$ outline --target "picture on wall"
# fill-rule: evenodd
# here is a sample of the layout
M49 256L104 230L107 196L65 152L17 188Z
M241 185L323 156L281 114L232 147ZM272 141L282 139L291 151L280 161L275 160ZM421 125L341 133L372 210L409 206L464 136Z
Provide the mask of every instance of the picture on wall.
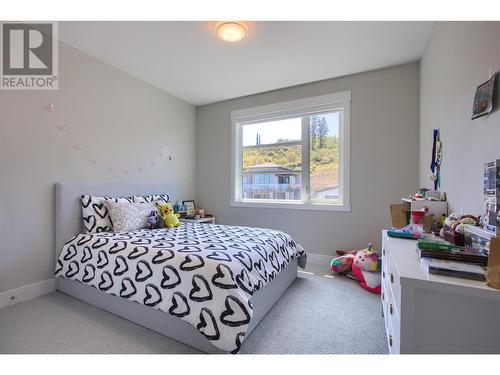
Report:
M476 92L474 98L472 120L490 113L493 108L493 102L496 76L496 72L489 80L483 83L477 87Z

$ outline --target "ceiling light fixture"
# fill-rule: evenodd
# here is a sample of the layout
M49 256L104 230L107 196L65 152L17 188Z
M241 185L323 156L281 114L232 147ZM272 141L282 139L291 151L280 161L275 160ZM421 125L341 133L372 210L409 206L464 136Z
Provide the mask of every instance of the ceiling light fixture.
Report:
M222 40L231 43L238 42L245 38L247 34L247 29L243 24L235 22L226 22L217 26L216 31L217 36Z

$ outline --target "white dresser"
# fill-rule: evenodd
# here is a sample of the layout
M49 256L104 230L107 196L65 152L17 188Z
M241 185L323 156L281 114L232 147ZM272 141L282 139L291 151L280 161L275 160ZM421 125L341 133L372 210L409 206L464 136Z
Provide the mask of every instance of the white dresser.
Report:
M482 282L435 275L427 275L421 264L416 248L416 241L412 240L390 238L384 230L382 236L382 311L385 321L389 350L391 354L434 353L500 353L500 290L489 288Z

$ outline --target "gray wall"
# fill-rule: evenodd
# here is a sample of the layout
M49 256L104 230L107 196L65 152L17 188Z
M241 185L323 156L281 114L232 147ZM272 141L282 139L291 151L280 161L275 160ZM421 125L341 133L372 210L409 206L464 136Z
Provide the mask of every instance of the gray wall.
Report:
M59 50L59 91L0 91L0 292L53 277L54 264L53 233L53 183L58 182L121 182L170 183L174 198L191 198L195 196L195 157L193 152L196 114L194 107L62 43ZM169 135L172 136L171 161L164 159L154 169L148 166L149 160L154 159ZM57 130L55 124L67 124L72 134L86 146L86 151L76 151L64 132ZM90 164L86 155L87 151L97 159L98 165ZM49 114L44 107L51 103L55 104L55 113ZM107 167L118 167L118 172L108 173ZM146 164L145 173L138 173L137 169ZM130 175L123 174L125 169L133 171Z
M439 126L443 148L442 179L442 190L447 192L451 210L462 210L466 213L480 214L483 210L482 183L483 164L488 161L500 158L500 115L498 111L476 120L471 120L473 98L476 86L488 79L491 73L500 69L500 22L440 22L435 25L421 62L420 117L420 185L430 187L432 183L429 178L433 128Z
M366 246L368 242L380 243L380 230L390 224L389 205L414 191L418 184L418 118L419 96L419 63L409 64L270 92L199 107L197 111L197 203L215 214L219 222L230 224L267 227L285 230L295 237L311 253L332 255L337 248L357 248ZM230 161L232 157L230 150L230 112L238 109L337 92L351 89L352 94L351 109L351 200L352 212L334 212L230 207Z

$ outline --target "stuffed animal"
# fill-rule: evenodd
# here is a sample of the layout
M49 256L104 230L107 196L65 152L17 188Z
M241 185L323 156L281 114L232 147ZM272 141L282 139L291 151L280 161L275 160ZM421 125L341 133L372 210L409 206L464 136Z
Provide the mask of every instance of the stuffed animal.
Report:
M460 221L462 217L459 213L453 212L445 219L444 224L444 225L454 229L454 228Z
M465 231L465 226L466 224L471 225L477 225L478 219L475 217L471 215L464 215L461 219L459 223L454 227L455 232L463 235Z
M331 271L342 274L359 281L361 287L370 292L380 294L381 292L381 280L380 273L381 261L378 254L372 250L372 245L371 243L367 249L356 251L355 254L351 251L345 251L343 255L332 260L331 265Z
M372 250L371 251L371 246L367 249L358 251L355 256L351 269L351 275L359 281L362 288L372 293L381 294L381 287L380 264L379 254Z
M161 219L160 214L158 210L152 210L149 215L147 222L148 223L147 228L150 229L157 229L162 228L162 225L163 223Z
M471 215L461 215L455 212L447 217L444 221L444 225L452 229L456 233L464 235L465 224L477 225L478 221L478 217ZM444 238L444 226L440 232L440 237Z
M164 227L166 228L170 228L179 227L181 224L179 220L180 215L178 214L174 214L174 212L171 204L170 203L162 204L156 203L156 207L157 206L163 220Z
M349 272L351 269L351 267L355 257L353 254L346 254L332 260L330 267L331 267L331 271L337 273L341 274L345 274Z

